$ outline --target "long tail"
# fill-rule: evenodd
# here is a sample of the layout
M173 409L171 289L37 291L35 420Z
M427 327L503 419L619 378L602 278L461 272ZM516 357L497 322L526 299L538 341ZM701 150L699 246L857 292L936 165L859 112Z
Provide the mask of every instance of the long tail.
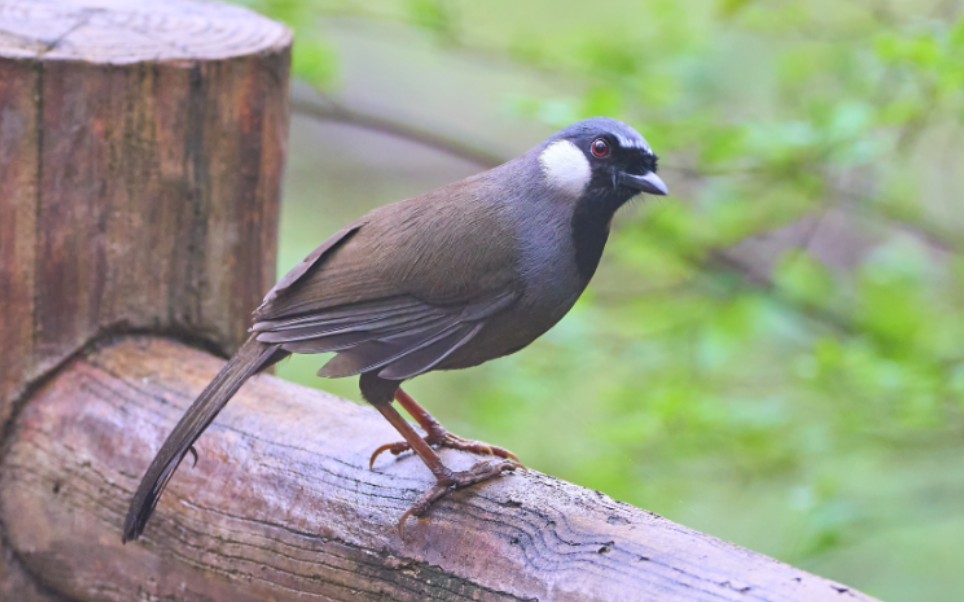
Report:
M131 502L124 526L123 539L124 543L140 536L169 480L193 444L249 377L278 360L278 354L288 355L280 351L276 345L270 345L259 342L252 336L242 346L192 404L166 440L145 474Z

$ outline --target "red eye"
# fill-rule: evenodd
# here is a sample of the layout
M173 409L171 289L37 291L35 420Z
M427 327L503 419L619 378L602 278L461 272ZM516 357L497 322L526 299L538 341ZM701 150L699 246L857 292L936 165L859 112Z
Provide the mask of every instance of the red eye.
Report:
M592 142L591 147L591 151L593 155L598 158L604 158L608 156L610 152L610 148L608 142L602 138L598 138Z

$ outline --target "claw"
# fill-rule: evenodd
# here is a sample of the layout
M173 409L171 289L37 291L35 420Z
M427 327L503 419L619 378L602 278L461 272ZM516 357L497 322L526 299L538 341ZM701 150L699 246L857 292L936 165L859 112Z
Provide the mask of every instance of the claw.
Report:
M397 456L411 449L409 445L405 442L396 442L382 445L373 452L370 458L369 469L373 470L375 462L379 455L387 451Z
M197 451L193 445L192 445L188 448L188 452L193 455L193 460L192 469L194 466L195 468L198 461L199 456Z
M525 468L521 464L511 461L504 461L499 463L485 462L478 463L468 470L460 472L452 473L449 477L441 479L407 510L400 518L397 527L400 537L405 538L405 525L410 516L418 518L427 513L435 502L452 492L499 476L504 472L513 471L520 467Z

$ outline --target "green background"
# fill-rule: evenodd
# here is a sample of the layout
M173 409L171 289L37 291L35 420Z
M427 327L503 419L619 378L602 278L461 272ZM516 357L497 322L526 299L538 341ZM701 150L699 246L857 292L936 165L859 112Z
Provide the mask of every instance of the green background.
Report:
M588 292L559 326L523 352L462 373L429 374L409 388L452 431L507 447L532 466L889 600L960 600L964 594L964 257L964 149L964 25L962 3L945 1L767 2L736 0L693 2L348 2L246 2L295 28L295 100L281 237L280 273L285 271L341 226L374 207L428 190L520 153L574 120L599 114L636 125L656 150L673 197L636 202L621 212L601 268ZM285 377L359 400L354 379L324 382L313 376L325 357L289 360L279 371Z

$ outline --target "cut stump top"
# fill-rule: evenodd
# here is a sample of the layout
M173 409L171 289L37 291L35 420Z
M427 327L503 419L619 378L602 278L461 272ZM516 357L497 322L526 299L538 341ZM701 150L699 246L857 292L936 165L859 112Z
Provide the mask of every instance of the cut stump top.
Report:
M148 61L205 60L224 59L278 49L291 44L291 32L284 26L241 7L193 0L165 0L161 2L144 2L137 0L0 0L0 56L55 60L75 60L95 63L126 64Z

